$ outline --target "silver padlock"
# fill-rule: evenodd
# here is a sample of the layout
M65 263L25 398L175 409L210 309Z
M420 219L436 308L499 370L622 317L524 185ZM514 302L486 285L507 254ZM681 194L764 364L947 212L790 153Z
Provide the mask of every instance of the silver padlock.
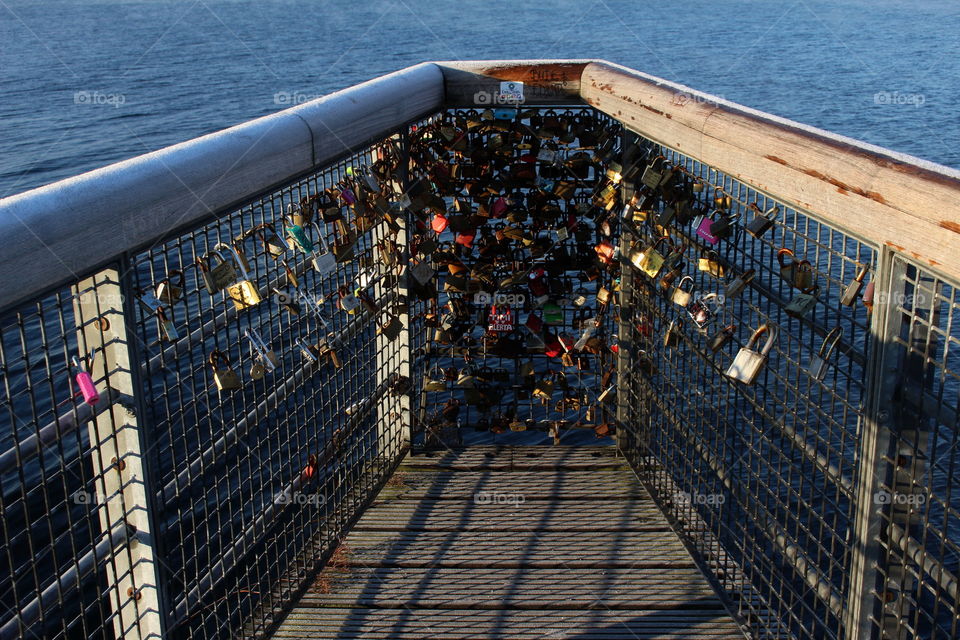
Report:
M311 225L316 232L316 237L317 241L311 256L311 261L313 266L316 271L323 275L329 274L335 271L337 266L336 258L330 251L322 230L316 222Z
M854 279L846 288L840 299L840 303L845 306L853 306L863 286L863 281L870 269L870 265L863 265L856 274Z
M752 281L755 276L755 269L748 269L726 286L724 293L725 299L730 300L740 295L747 285Z
M749 385L753 383L767 361L777 335L777 329L776 325L763 324L753 333L745 346L741 348L725 373L727 377ZM755 348L758 340L766 333L766 340L762 349L758 352Z
M690 304L693 294L694 279L690 276L684 276L677 285L671 292L671 301L680 306L685 307ZM685 281L689 281L690 285L689 289L683 289Z
M841 326L836 326L828 333L816 354L811 358L809 366L809 374L811 378L820 381L824 380L828 365L828 361L837 344L843 335L843 330Z

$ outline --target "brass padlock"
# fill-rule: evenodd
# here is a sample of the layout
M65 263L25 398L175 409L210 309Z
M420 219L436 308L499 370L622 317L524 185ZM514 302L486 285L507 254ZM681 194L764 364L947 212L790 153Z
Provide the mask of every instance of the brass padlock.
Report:
M870 269L870 265L862 265L855 275L855 279L848 285L841 296L840 303L845 306L853 306L863 286L863 282Z
M219 391L232 390L241 388L242 384L240 378L232 369L226 354L218 350L214 350L210 355L208 361L213 370L214 380Z
M843 328L838 325L829 331L825 337L817 353L811 357L808 371L811 378L820 381L824 379L827 369L829 360L843 334Z
M726 376L749 385L753 383L767 361L777 335L777 327L773 325L763 324L752 334L746 345L742 347L726 371ZM767 337L762 350L757 351L755 347L760 337L765 333Z
M708 343L708 348L715 353L724 347L733 337L735 333L736 327L735 325L727 325L721 329L714 335L710 339Z
M181 271L176 269L170 271L167 278L162 279L157 285L155 294L157 299L167 305L171 305L180 299L182 296L184 285L184 276Z
M240 280L233 284L227 287L227 295L233 302L237 310L247 309L257 305L262 301L256 283L251 280L246 268L243 263L241 254L234 247L219 243L216 248L223 247L233 252L236 258L240 273Z
M690 276L684 276L677 285L677 286L672 289L670 298L673 303L683 307L685 307L690 304L693 295L694 279ZM684 283L689 281L690 285L688 289L684 289Z
M780 276L794 287L801 290L806 291L812 290L815 280L815 275L812 266L808 260L797 260L792 250L786 248L782 248L777 252L777 257L780 267Z
M670 239L664 235L653 243L642 249L632 251L630 255L631 264L642 271L650 277L655 278L660 271L664 263L665 258L658 250L659 245L664 242Z
M211 294L221 291L225 289L237 280L237 272L232 262L228 261L219 250L216 249L200 260L206 260L209 265L209 256L216 256L220 261L215 265L211 266L206 273L201 266L201 274L205 273L208 277L213 290L208 289ZM229 251L230 247L220 242L217 247L223 246ZM204 283L207 287L207 277L204 277Z
M683 321L679 318L671 320L664 335L663 342L664 347L675 348L679 346L681 340Z
M698 259L698 269L717 279L721 279L725 277L726 271L722 263L719 255L714 251L710 251L704 256Z

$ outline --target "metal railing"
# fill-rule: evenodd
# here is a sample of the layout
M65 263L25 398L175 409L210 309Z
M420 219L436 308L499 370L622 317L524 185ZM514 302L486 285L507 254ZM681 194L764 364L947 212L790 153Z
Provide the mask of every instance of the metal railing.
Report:
M431 369L454 362L431 354L426 303L407 293L421 218L403 211L403 195L424 175L412 149L423 126L473 107L478 92L496 93L501 81L525 82L526 106L586 107L610 127L624 126L618 146L623 174L613 235L620 237L621 282L607 318L618 323L617 443L708 574L758 637L957 637L960 515L955 471L958 453L955 287L960 280L959 221L945 214L960 205L960 176L949 170L762 114L606 63L502 61L425 64L257 121L0 202L0 229L8 241L0 255L0 357L5 395L0 434L0 505L4 554L0 567L0 637L263 637L324 561L413 439L424 444L439 400L421 389ZM313 256L269 235L308 198L347 181L358 191L373 166L380 168L372 222L356 220L358 207L341 207L351 225L343 230L333 221L306 228L305 242L331 241L354 232L353 259L311 266ZM725 296L702 330L673 297L673 283L646 274L640 252L664 234L681 244L694 289ZM755 383L734 382L723 374L752 331L765 323L780 329ZM780 248L806 260L818 289L811 309L786 313L802 292L791 285L797 269L779 267ZM239 262L235 242L249 263L236 305L220 289L219 258L209 255L221 242L224 260ZM715 210L738 219L717 243L698 233L700 213L718 219ZM873 308L839 302L860 272L872 291ZM676 180L668 191L644 172L659 155ZM777 206L770 228L751 236L745 225ZM87 369L100 397L91 405L76 375ZM364 290L368 301L349 314L337 299ZM709 343L728 325L732 339L714 352ZM729 286L750 268L755 275L738 294ZM584 194L612 181L594 174ZM545 411L538 421L557 422L565 413ZM398 334L376 330L397 319ZM842 330L834 349L822 345Z

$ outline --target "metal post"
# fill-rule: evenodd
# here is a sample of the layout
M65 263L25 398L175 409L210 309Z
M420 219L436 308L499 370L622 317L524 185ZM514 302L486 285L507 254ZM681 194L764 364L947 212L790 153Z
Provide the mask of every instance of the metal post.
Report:
M889 455L891 429L895 419L894 394L901 380L902 352L895 339L901 331L902 321L896 302L903 293L905 265L895 260L893 252L885 248L878 253L879 262L874 282L876 303L870 328L872 345L868 369L863 423L861 427L859 465L855 484L857 488L851 547L852 551L845 632L846 639L875 638L880 604L877 594L879 541L883 531L882 505L875 499L881 487L890 482L891 468L883 459ZM884 573L890 576L895 567L884 567Z
M410 350L410 317L407 299L407 287L404 274L408 251L407 222L404 216L396 216L400 229L395 238L398 251L396 267L385 266L379 245L372 248L374 262L379 268L392 270L390 274L378 280L374 288L374 298L381 300L393 289L397 294L389 308L380 311L379 322L388 322L390 315L398 317L403 327L399 336L393 341L382 335L376 335L376 383L380 385L399 375L411 381ZM378 439L386 461L392 461L410 440L410 400L409 391L398 397L388 392L379 400L377 409ZM382 221L374 231L374 238L386 239L390 236L387 224ZM401 164L406 162L406 136L401 137L403 148ZM405 192L406 178L403 174L399 184Z
M621 262L618 325L617 381L616 438L617 447L622 454L636 450L636 443L631 435L626 433L626 425L630 424L635 430L637 421L644 419L633 405L633 380L631 374L631 359L635 347L632 337L630 318L633 312L633 271L626 259L634 240L633 235L625 223L621 221L619 250ZM621 166L626 172L627 163L635 159L626 157L627 150L636 137L624 128L621 133ZM624 205L634 196L634 182L625 180L621 182L621 200ZM618 213L623 218L623 209Z
M153 524L152 491L149 486L143 434L138 421L134 401L114 402L109 410L101 412L89 424L89 434L101 526L104 533L131 526L135 531L125 549L114 548L107 567L116 638L163 638L163 624ZM100 390L108 389L112 397L137 398L136 371L139 366L130 355L137 353L131 345L124 303L132 313L133 300L125 298L118 269L107 269L79 282L74 288L74 308L81 356L94 351L95 355L90 373Z

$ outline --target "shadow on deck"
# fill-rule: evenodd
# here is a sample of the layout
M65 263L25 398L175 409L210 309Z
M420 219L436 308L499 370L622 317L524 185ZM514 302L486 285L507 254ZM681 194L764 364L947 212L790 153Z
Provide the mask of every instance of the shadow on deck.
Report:
M653 502L612 447L473 447L455 452L407 458L355 526L330 563L276 630L274 638L344 639L349 638L526 638L553 639L744 638L738 627Z

